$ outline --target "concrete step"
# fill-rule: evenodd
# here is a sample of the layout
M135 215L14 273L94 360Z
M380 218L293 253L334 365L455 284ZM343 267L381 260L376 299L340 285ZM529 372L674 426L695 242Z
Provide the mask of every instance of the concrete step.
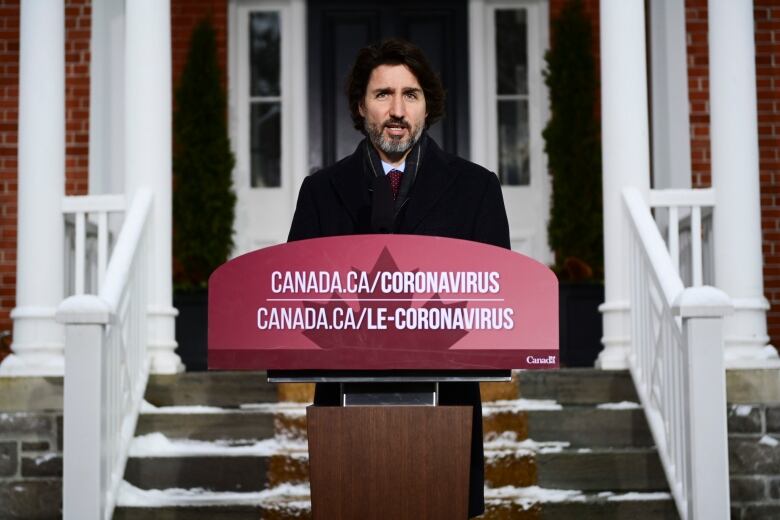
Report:
M571 447L647 447L655 445L644 412L641 408L627 409L606 409L590 407L568 406L558 411L528 411L528 437L537 441L568 441Z
M129 458L126 465L124 480L140 489L157 489L180 488L186 489L199 488L213 490L239 492L246 491L258 491L268 487L266 478L268 462L268 457L243 456L227 457L201 456L190 456L186 457L173 457Z
M590 494L578 494L559 501L539 501L527 497L522 490L495 490L486 489L486 513L478 518L482 520L640 520L675 520L679 518L672 499L668 496L641 494L609 496ZM227 506L197 506L127 507L122 505L115 510L114 520L131 520L153 518L157 520L254 520L261 518L268 520L307 520L312 517L308 497L306 501L300 501L292 507L283 503L275 504ZM504 495L500 498L494 498L496 494ZM638 498L634 500L625 500L632 497Z
M657 454L653 449L617 449L582 452L578 450L565 450L555 453L534 453L528 449L494 450L487 449L485 455L485 483L491 487L539 485L546 488L592 491L663 491L668 489ZM281 453L268 455L132 457L128 459L125 476L127 482L141 489L196 488L218 491L258 491L283 484L305 483L308 479L308 457L305 451L294 453Z
M193 405L227 407L237 407L242 404L276 402L278 398L276 385L267 382L265 372L257 371L240 372L188 372L172 375L150 375L144 399L155 406L177 406Z
M261 411L247 411L233 410L229 411L202 413L144 413L139 416L135 435L139 436L155 432L159 432L170 438L188 439L210 441L224 439L262 439L274 437L274 414Z
M568 406L559 410L522 410L514 409L512 404L505 406L494 403L484 403L483 408L483 432L486 439L511 431L520 440L528 438L538 441L567 441L571 447L646 447L653 446L654 442L643 412L642 408L601 408L590 406ZM300 413L295 415L289 414L275 417L274 422L277 434L290 438L306 440L306 420L302 407Z
M611 371L588 368L578 369L520 371L518 376L519 382L520 396L527 399L552 399L563 405L570 404L593 404L609 402L620 402L624 401L639 402L629 371L619 370Z

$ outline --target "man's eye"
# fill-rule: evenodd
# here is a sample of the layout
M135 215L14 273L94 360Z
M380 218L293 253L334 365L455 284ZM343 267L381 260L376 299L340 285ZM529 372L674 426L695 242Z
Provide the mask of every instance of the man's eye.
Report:
M381 92L376 95L377 100L378 99L382 99L387 97L388 95L388 94L384 92Z
M408 92L404 95L406 95L407 99L414 100L415 100L418 98L418 94L415 92Z

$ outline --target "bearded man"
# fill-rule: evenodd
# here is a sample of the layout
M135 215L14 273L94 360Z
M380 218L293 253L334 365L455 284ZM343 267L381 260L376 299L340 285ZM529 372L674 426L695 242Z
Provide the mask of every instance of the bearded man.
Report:
M307 177L301 187L288 241L330 236L384 232L438 236L470 240L510 248L508 223L499 182L495 174L471 162L444 152L424 131L443 116L445 93L440 81L420 49L404 40L392 39L360 50L348 79L347 94L355 128L366 136L352 155ZM478 383L441 383L438 403L442 405L468 405L473 407L469 505L469 517L478 516L484 511L483 483L484 473L480 393ZM315 405L339 405L339 384L317 384Z

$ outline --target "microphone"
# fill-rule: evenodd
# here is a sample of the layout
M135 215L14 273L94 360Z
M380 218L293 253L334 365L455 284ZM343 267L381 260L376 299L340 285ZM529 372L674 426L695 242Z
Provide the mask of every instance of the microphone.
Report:
M392 233L394 225L394 201L392 193L392 189L387 175L374 176L372 187L373 191L372 197L371 218L371 228L373 233Z

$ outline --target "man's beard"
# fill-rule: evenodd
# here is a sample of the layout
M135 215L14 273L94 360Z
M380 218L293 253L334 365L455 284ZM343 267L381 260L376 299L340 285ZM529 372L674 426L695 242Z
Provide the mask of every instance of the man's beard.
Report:
M364 119L364 127L373 145L388 155L396 155L403 154L410 150L416 143L419 139L423 130L423 124L413 128L405 119L388 119L380 125L373 125ZM405 128L409 131L409 135L404 138L400 138L386 137L383 132L384 128L388 126L401 126Z

